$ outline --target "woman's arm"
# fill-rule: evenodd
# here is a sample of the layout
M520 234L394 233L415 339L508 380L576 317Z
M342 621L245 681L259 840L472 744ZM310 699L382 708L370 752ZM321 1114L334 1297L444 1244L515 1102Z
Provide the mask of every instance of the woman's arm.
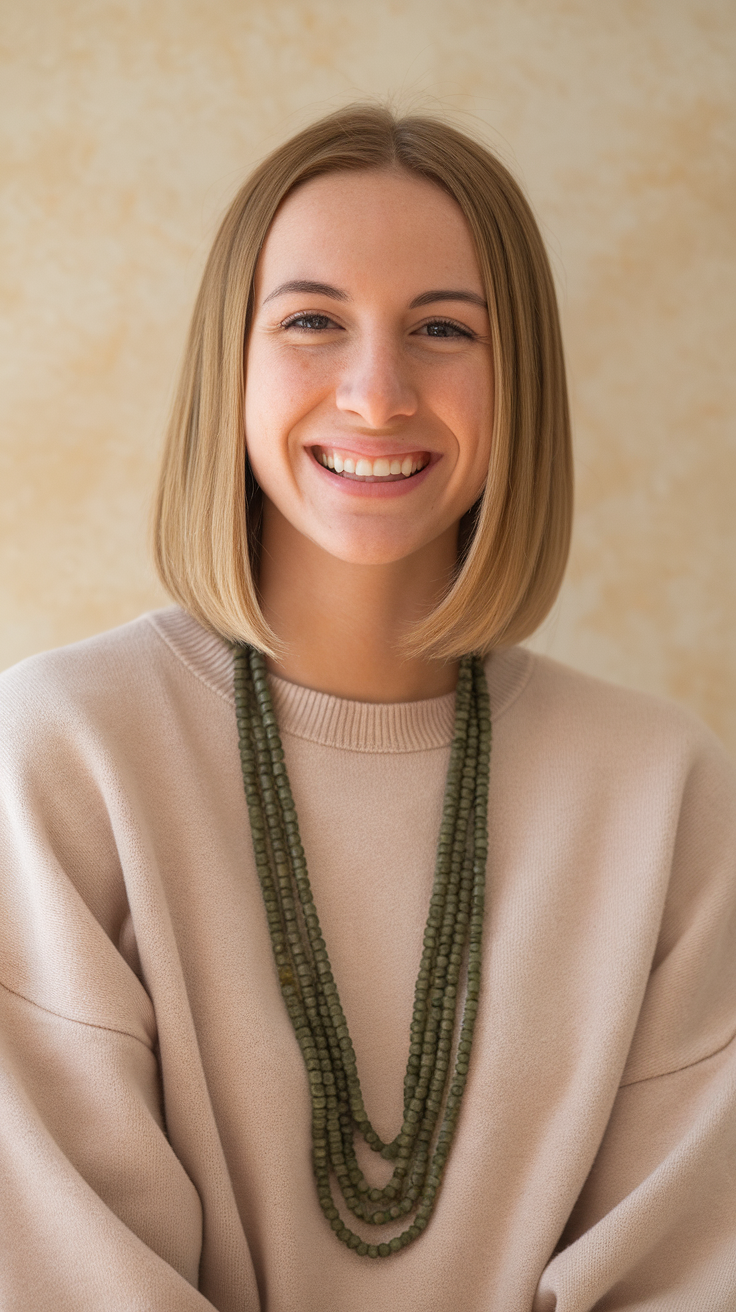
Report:
M0 1213L0 1303L19 1312L98 1312L103 1309L251 1312L258 1300L229 1218L233 1207L201 1180L201 1158L216 1159L210 1132L184 1070L173 1093L189 1107L188 1160L168 1142L159 1065L157 1018L138 963L126 882L142 839L128 815L135 780L103 714L90 720L55 675L55 654L5 675L0 683ZM118 705L117 718L136 738L118 669L98 700ZM79 658L74 674L88 690L99 676ZM223 1283L223 1267L243 1277ZM212 1207L222 1222L213 1236ZM223 1262L223 1242L231 1262Z
M569 1245L550 1263L541 1280L533 1312L635 1312L732 1312L736 1295L736 1043L735 1039L719 1053L683 1070L630 1085L620 1091L602 1148L571 1219L565 1238Z
M627 1067L598 1155L566 1228L559 1251L542 1276L533 1308L538 1312L722 1312L731 1312L736 1303L736 898L736 788L731 764L713 739L705 734L689 775L676 828L671 881L656 954Z
M48 1308L60 1312L98 1312L102 1308L154 1308L159 1312L202 1312L213 1305L197 1292L202 1216L197 1192L168 1144L161 1122L156 1055L137 1035L73 1020L44 1009L2 986L0 992L0 1181L2 1252L0 1263L0 1299L4 1306L26 1312Z

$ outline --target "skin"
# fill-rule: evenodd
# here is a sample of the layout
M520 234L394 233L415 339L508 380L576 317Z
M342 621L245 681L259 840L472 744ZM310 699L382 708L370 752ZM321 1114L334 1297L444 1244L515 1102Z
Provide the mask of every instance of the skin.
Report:
M459 521L481 493L489 465L493 402L490 326L472 237L457 203L434 184L397 170L334 173L308 182L285 200L272 225L257 265L254 317L246 354L245 432L251 466L264 495L263 544L259 589L265 617L287 649L274 671L290 681L342 697L377 702L408 701L440 695L455 688L457 665L403 656L399 644L408 627L432 609L448 586L456 559ZM414 459L421 472L362 481L322 467L320 455L335 450L355 459Z

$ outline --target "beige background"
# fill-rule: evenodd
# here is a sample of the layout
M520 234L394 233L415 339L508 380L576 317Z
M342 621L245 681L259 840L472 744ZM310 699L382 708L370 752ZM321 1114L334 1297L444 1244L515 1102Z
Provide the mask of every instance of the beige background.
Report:
M559 281L569 360L578 461L578 515L572 560L560 603L534 644L593 673L675 697L696 709L736 750L736 540L733 346L736 309L733 191L736 6L729 0L331 0L5 0L0 16L2 195L0 666L124 621L163 600L146 558L145 522L168 401L197 280L219 214L252 162L309 119L356 96L391 95L402 107L441 110L485 136L522 179L543 225Z

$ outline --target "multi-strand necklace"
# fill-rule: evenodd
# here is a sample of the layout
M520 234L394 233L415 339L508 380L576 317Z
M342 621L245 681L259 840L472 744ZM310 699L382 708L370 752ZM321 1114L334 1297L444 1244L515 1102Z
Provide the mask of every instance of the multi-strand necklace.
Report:
M474 655L461 659L456 696L455 726L447 777L434 880L414 998L401 1130L391 1143L383 1142L366 1115L353 1047L315 908L281 741L270 695L264 656L252 647L238 647L235 658L235 692L242 770L256 861L281 991L305 1062L312 1103L312 1158L320 1205L338 1239L362 1256L388 1257L419 1237L431 1216L454 1135L467 1076L479 994L487 838L487 811L491 730L488 693L482 661ZM415 1213L408 1227L387 1242L369 1243L347 1226L335 1204L331 1178L336 1178L346 1208L363 1223L379 1227ZM391 1180L381 1188L371 1187L358 1164L354 1142L356 1130L374 1151L395 1164ZM457 1016L464 960L468 963L465 1003L458 1033Z

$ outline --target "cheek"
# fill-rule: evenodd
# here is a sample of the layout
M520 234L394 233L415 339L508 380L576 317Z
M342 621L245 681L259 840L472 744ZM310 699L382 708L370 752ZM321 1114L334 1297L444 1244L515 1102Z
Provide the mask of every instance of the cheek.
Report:
M458 448L459 466L464 475L471 477L485 476L490 454L494 402L492 381L485 369L460 372L458 376L449 381L441 402L445 421L455 436Z
M292 391L279 376L278 362L267 358L269 353L259 349L259 344L251 344L246 356L245 374L244 418L247 450L252 467L260 483L264 481L269 469L277 465L282 446L282 434L289 431L289 416L287 409Z
M308 415L318 401L324 384L312 362L297 352L279 349L269 342L255 340L250 344L245 361L245 425L249 450L256 451L267 445L269 455L275 454L274 447L285 451L290 434L303 418Z
M266 496L291 523L299 519L301 499L298 474L299 452L294 436L301 420L311 407L301 362L289 358L286 352L270 349L270 343L255 343L249 350L246 357L244 412L246 449L253 474Z

